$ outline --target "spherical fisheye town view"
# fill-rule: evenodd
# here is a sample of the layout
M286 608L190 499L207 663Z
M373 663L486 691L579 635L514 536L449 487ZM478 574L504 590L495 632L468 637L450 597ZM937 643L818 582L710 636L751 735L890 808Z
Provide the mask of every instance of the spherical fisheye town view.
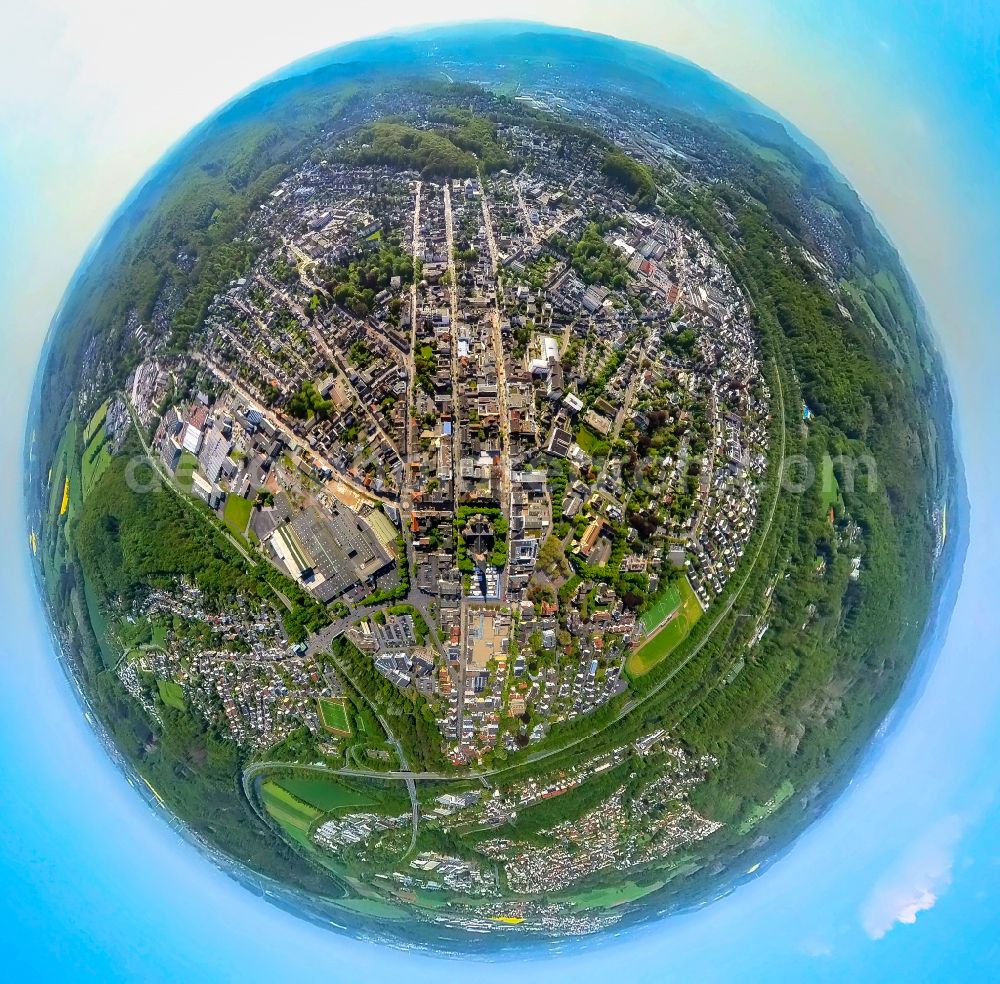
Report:
M436 950L513 949L531 940L553 943L667 917L723 895L785 849L842 791L909 674L944 563L956 470L948 383L921 303L891 242L822 152L777 115L686 61L605 37L532 25L445 28L355 43L298 64L239 96L191 132L133 191L73 280L46 343L29 422L26 473L30 553L57 648L90 722L134 789L239 881L287 909L344 934Z

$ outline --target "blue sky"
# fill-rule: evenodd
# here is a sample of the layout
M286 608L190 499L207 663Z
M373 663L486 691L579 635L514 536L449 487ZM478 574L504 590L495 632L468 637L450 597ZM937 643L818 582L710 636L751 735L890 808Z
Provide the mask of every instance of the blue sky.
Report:
M779 3L691 0L682 3L548 3L544 19L645 41L690 58L785 114L824 149L864 196L901 251L929 306L950 370L957 400L972 511L969 554L951 631L914 701L840 802L762 877L712 907L519 973L525 979L602 979L623 968L637 981L705 979L996 979L1000 956L997 894L1000 833L1000 607L996 602L1000 532L994 500L1000 472L994 391L1000 363L1000 245L1000 89L996 14L983 3L899 5L886 2ZM327 3L302 0L290 18L270 3L221 4L178 0L169 16L152 23L136 5L112 0L45 0L7 13L0 50L0 401L6 467L0 487L0 595L8 601L6 631L0 647L0 763L7 795L0 800L0 892L6 903L0 937L9 971L94 979L266 979L331 968L336 981L357 970L427 981L455 971L430 958L380 950L314 929L254 898L206 863L151 813L114 771L76 707L52 655L29 584L18 510L21 422L43 332L83 249L130 186L167 146L224 99L292 59L348 38L430 18L431 10L384 2L375 10L336 11ZM475 16L539 16L529 3L477 6ZM437 20L469 19L469 6L445 1L432 9ZM478 980L509 979L510 967L478 968Z

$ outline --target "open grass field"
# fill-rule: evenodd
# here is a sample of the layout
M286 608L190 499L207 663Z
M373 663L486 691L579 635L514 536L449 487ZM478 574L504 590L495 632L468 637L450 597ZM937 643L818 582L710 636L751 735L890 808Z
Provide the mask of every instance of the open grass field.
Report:
M176 479L179 485L185 490L190 492L193 482L193 475L198 467L198 461L196 457L188 451L184 450L181 455L175 474Z
M64 447L65 436L56 451L48 477L47 498L47 511L42 519L39 540L39 554L44 572L48 580L50 594L58 582L58 578L54 574L61 568L66 552L66 538L62 535L66 524L61 510L66 487L67 463Z
M794 786L787 778L778 788L768 802L762 805L754 806L739 826L738 831L741 835L745 834L764 819L773 813L788 799L794 794Z
M101 430L97 429L84 450L81 465L82 495L84 499L96 484L112 460L111 451Z
M308 832L293 824L288 823L275 814L269 809L268 811L279 824L286 835L293 841L301 846L315 853L315 846L309 837Z
M89 444L97 433L99 428L102 426L105 420L110 400L105 400L103 404L97 409L85 428L83 436L84 444Z
M164 703L179 710L185 710L185 705L183 687L175 681L158 679L157 684L160 696Z
M246 530L251 514L253 506L252 501L240 496L231 494L226 497L224 509L224 521L230 530L242 537Z
M333 780L306 775L283 778L273 782L298 800L322 812L330 812L343 809L356 809L373 805L373 800L362 791L353 789Z
M630 654L626 662L626 671L633 677L643 676L666 658L688 635L694 625L703 614L701 606L687 578L685 577L678 581L681 603L673 617L659 628L654 636L639 649Z
M647 611L641 615L641 620L647 632L651 632L677 610L681 603L681 592L675 581L669 585L666 590L661 593Z
M447 908L450 904L450 900L446 897L442 897L442 892L435 890L415 888L410 890L414 899L412 903L426 909L436 909Z
M118 660L118 654L111 642L107 617L98 602L95 594L90 584L84 581L84 598L89 619L100 648L103 662L106 668L110 669L114 667Z
M66 480L69 479L69 498L66 511L71 511L80 503L79 473L75 459L79 427L78 422L74 416L67 425L54 456L49 488L49 506L51 515L57 516L63 513L63 501L66 488Z
M290 836L300 844L310 845L308 834L312 824L323 812L300 800L283 787L272 781L265 781L261 787L261 797L268 812Z
M601 909L612 908L619 905L636 900L650 894L664 885L665 881L657 881L647 885L640 885L630 881L619 885L597 888L582 892L572 896L568 896L564 899L580 909Z
M324 727L328 730L341 735L350 736L352 732L345 701L341 699L320 698L318 701L319 715Z
M408 919L408 912L403 908L378 899L358 898L336 900L335 905L362 914L391 919Z
M60 511L66 474L64 462L62 458L57 457L54 462L50 473L48 493L48 515L53 516L58 516Z
M585 425L579 427L575 435L575 441L586 454L592 455L596 449L606 442L597 434Z
M823 459L821 467L821 508L824 515L828 513L829 509L837 506L840 500L840 489L834 471L833 461L827 454Z

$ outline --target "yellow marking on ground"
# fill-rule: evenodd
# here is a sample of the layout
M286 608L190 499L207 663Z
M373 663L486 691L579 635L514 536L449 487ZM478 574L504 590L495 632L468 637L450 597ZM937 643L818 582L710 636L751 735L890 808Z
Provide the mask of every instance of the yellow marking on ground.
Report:
M32 529L29 535L29 541L33 555L37 557L38 547L38 540L37 535L34 529Z
M522 917L504 916L493 917L493 921L506 924L515 925L525 922Z
M153 794L161 806L166 806L162 798L156 789L152 785L150 782L143 777L143 781L147 786Z
M68 475L65 480L62 501L60 509L60 516L66 513L68 509L70 496L70 483Z

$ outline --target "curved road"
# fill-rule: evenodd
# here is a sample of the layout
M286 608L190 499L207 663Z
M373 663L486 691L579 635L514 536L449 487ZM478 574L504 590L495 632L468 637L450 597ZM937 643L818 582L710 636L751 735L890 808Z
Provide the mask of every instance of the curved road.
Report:
M339 661L335 659L338 670L371 708L397 753L401 767L396 776L404 780L410 797L412 814L411 823L411 839L406 856L414 850L418 834L420 814L414 779L401 744L395 736L377 707L363 691L358 687ZM384 774L362 770L344 770L345 774L349 772L355 775L372 777L373 773L377 777Z
M292 768L296 770L368 778L384 778L399 779L405 782L411 800L411 839L404 857L412 853L415 847L419 829L420 810L416 794L415 774L410 771L406 757L401 745L374 703L357 687L340 662L336 660L338 670L351 684L371 708L397 753L402 769L394 772L380 772L353 768L332 769L323 765L307 765L278 761L268 761L252 763L242 773L242 784L244 793L256 812L260 815L252 785L257 777L274 768ZM429 778L425 773L419 776Z

